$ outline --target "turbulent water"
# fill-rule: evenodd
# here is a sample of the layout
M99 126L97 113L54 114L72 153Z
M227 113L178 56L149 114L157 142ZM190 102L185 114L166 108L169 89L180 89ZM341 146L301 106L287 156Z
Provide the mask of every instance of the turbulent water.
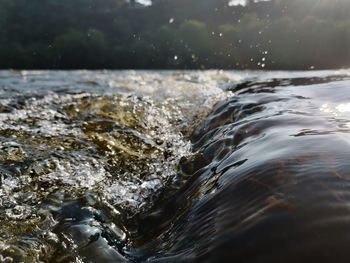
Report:
M0 262L246 262L348 262L350 231L350 71L294 72L237 72L215 71L161 72L131 71L1 71L0 79Z

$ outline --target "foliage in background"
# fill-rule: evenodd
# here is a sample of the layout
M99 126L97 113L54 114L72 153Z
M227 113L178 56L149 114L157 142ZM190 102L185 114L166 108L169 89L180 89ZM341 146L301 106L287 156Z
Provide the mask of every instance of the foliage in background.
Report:
M246 6L229 5L230 0L153 0L153 6L143 6L134 1L118 0L0 0L0 68L62 68L66 69L125 68L162 68L166 69L179 68L188 69L211 68L244 69L282 69L337 68L350 66L350 1L346 0L333 1L329 0L298 0L248 1Z

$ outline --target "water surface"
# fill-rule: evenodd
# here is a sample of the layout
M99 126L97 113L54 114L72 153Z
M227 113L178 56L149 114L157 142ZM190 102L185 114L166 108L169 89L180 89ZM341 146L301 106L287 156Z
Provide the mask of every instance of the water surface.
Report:
M0 172L1 178L0 201L0 254L9 261L18 262L292 262L347 262L349 255L347 247L350 240L349 179L350 84L348 71L270 72L187 71L177 72L117 71L1 71L0 76Z

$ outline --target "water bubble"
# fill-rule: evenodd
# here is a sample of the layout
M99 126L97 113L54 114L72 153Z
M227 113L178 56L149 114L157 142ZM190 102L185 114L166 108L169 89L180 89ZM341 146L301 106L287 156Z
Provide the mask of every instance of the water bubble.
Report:
M175 19L174 18L170 18L169 21L170 24L174 23Z
M174 60L178 60L178 56L176 54L174 57Z
M2 255L0 255L0 262L5 263L12 263L13 262L13 258L9 257L5 257Z

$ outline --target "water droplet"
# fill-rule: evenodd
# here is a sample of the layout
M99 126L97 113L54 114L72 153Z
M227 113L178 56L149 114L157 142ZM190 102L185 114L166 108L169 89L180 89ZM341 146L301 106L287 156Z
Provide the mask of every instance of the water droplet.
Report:
M174 60L177 60L178 58L178 56L176 54L174 57Z
M170 18L169 21L170 25L171 24L176 20L174 18Z

